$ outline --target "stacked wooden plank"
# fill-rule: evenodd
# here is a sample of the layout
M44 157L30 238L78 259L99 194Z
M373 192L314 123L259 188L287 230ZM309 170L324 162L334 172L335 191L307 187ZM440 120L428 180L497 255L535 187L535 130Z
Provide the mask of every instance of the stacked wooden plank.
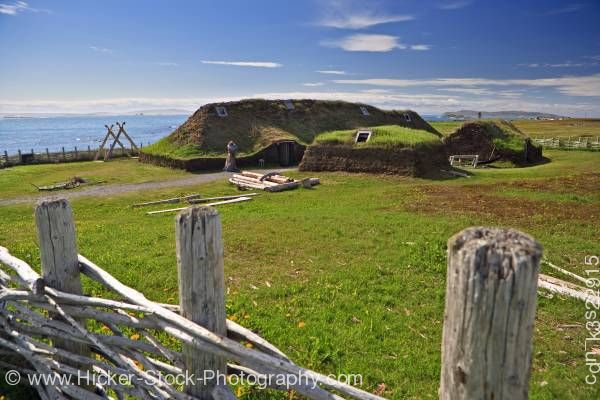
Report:
M215 197L202 198L200 194L195 194L179 197L157 200L141 203L132 204L132 207L141 207L165 204L170 204L175 203L186 202L190 205L182 207L148 212L145 214L150 215L166 213L180 211L185 209L192 205L198 204L202 204L205 206L214 206L226 204L237 203L251 200L251 197L260 194L258 193L248 193L241 195L231 195Z
M229 180L229 182L242 189L258 189L270 192L277 192L287 190L294 189L302 185L305 187L311 187L320 183L319 178L308 178L301 181L281 175L275 172L265 174L243 171L241 173L233 175Z

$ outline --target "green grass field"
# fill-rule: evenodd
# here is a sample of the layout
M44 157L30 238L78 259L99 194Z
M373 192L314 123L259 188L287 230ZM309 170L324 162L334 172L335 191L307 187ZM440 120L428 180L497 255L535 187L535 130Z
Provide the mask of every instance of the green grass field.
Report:
M322 144L348 144L358 146L369 146L373 147L382 146L392 146L413 147L421 145L440 143L440 139L435 135L427 131L408 128L396 125L390 125L386 126L380 126L369 128L372 132L370 139L365 143L355 144L356 129L350 130L342 130L326 132L316 136L314 142Z
M325 373L362 373L364 380L362 388L371 391L384 382L387 388L383 395L393 399L437 399L440 365L440 349L444 307L447 238L462 229L475 225L510 226L531 234L543 244L545 258L582 275L584 255L599 255L600 185L599 153L544 151L552 162L527 168L476 169L472 178L437 181L397 177L339 173L319 173L322 184L311 191L306 189L257 196L250 202L219 207L223 225L228 315L272 341L300 365ZM196 192L206 196L236 193L225 181L195 187L150 191L109 197L73 199L80 252L152 300L177 303L177 280L173 215L146 216L143 209L131 209L131 203ZM600 397L600 386L585 385L585 304L558 296L551 298L538 296L530 395L531 399L595 399ZM0 244L37 268L39 259L32 204L0 207ZM1 171L0 199L24 194L25 180L34 177L39 181L63 180L82 170L76 165L21 167ZM78 164L92 176L119 182L179 176L186 173L125 161ZM288 394L274 395L247 388L243 398L291 398ZM85 281L86 294L108 295L100 286ZM296 177L316 175L295 173ZM543 273L553 274L544 266Z
M32 184L39 186L67 181L77 175L93 183L102 182L106 184L127 183L138 183L150 181L164 180L169 178L186 176L186 172L179 170L157 167L153 165L140 163L135 160L125 159L118 159L108 162L87 162L46 164L27 166L18 166L7 169L0 169L0 199L12 198L25 195L38 195L38 191Z

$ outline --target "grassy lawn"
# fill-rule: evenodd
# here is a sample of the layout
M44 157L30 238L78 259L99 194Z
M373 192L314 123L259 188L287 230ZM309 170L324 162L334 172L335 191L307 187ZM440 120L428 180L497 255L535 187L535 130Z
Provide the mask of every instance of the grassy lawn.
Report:
M571 137L590 136L595 137L600 136L600 119L569 119L558 121L541 121L525 120L513 121L514 125L520 130L529 136L534 138Z
M92 182L103 182L107 184L120 183L137 183L160 180L164 180L174 177L184 176L188 173L183 171L158 167L148 164L144 164L132 159L117 159L107 162L85 162L35 165L29 166L18 166L0 170L0 199L12 198L25 195L34 195L40 193L31 183L38 186L67 181L76 175Z
M546 258L582 275L584 255L599 255L600 181L598 153L544 151L553 162L528 168L476 169L472 178L441 181L341 173L319 173L323 184L315 189L263 194L246 203L221 206L223 228L228 315L272 341L300 365L326 373L362 373L364 380L362 388L371 392L381 383L386 383L385 397L396 399L437 399L444 304L447 239L460 230L475 225L510 226L531 234L543 244ZM196 187L152 191L101 198L79 198L73 200L80 252L124 282L156 301L177 303L177 280L173 215L146 216L143 209L131 209L132 203L194 192L207 196L236 193L226 182L216 182ZM583 327L566 328L562 325L585 324L585 304L558 296L551 298L539 296L530 395L534 399L572 398L591 399L600 397L600 386L585 385L584 340L586 333ZM25 189L25 177L47 182L75 174L106 179L122 182L164 178L183 173L129 162L65 164L66 171L51 170L60 166L24 167L1 171L0 197L5 198ZM32 205L0 206L0 244L34 266L39 265ZM248 389L244 398L289 398ZM85 281L86 294L108 295L100 286ZM130 175L112 176L118 166L131 167Z
M428 121L428 123L444 136L446 136L452 133L461 126L464 122L465 121Z
M440 143L440 139L435 135L427 131L408 128L396 125L390 125L386 126L379 126L367 129L373 132L367 143L356 144L356 146L401 146L412 147L424 144ZM342 144L354 144L357 130L342 130L326 132L317 136L314 141L316 143Z

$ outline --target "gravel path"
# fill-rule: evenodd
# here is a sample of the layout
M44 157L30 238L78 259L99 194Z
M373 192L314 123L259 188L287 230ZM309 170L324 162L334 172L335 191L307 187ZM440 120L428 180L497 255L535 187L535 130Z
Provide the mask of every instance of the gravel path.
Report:
M67 190L52 192L42 192L38 195L13 198L0 200L0 206L28 203L32 203L43 197L56 196L60 196L69 199L92 196L97 197L105 197L125 193L147 190L160 189L178 187L191 186L225 179L232 175L232 173L224 172L215 172L192 175L187 177L161 181L153 181L140 183L99 185L86 187L79 190ZM281 172L297 170L295 168L284 168L276 170ZM257 172L262 172L267 173L275 170L254 170Z

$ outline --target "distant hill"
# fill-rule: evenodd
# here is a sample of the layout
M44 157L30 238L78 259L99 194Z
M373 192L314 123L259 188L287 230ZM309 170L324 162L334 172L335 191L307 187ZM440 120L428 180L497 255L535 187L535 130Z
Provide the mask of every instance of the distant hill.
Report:
M105 112L85 113L6 113L0 113L0 118L14 119L27 118L37 118L60 117L79 117L102 116L119 116L142 115L152 116L175 115L191 115L190 111L182 109L150 109L146 110Z
M126 112L125 115L182 115L190 115L192 112L182 109L150 109L148 110L140 110L136 111Z
M503 119L507 120L522 119L565 119L566 117L548 113L520 111L499 111L495 112L481 111L482 115L481 117L485 119ZM449 118L464 119L477 119L479 111L467 110L459 110L461 111L449 112L444 113L444 116Z

